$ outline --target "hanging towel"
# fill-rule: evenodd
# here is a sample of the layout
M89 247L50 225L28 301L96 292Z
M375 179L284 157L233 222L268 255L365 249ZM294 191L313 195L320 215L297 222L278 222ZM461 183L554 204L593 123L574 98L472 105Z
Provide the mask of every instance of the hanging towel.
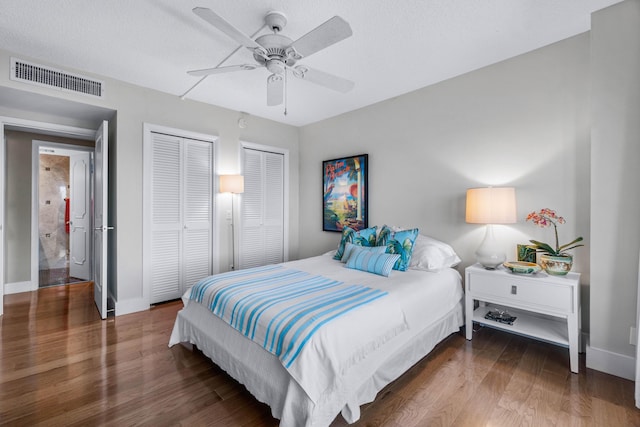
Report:
M64 219L65 223L65 231L68 235L69 234L70 230L70 199L68 198L64 198L65 204L65 215Z

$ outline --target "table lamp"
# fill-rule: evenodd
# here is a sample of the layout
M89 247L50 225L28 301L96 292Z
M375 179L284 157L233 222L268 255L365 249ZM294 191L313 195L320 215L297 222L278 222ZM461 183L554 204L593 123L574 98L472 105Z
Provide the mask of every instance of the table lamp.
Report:
M493 229L493 224L505 224L516 223L516 208L515 189L512 187L489 187L485 188L476 188L468 189L466 195L466 223L486 224L486 233L483 241L476 251L477 261L487 269L494 269L506 260L506 256L494 238Z

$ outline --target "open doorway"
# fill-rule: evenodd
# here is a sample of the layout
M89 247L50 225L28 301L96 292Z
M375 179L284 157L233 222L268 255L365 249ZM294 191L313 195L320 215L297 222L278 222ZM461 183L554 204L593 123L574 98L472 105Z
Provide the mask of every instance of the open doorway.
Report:
M38 186L39 152L40 146L47 146L59 149L70 149L72 154L77 151L93 152L95 143L88 131L86 137L72 137L65 135L54 135L30 128L5 128L4 133L5 178L4 195L5 204L4 217L7 232L4 235L4 293L16 293L36 290L39 286L40 255L39 208ZM49 239L54 240L55 234L49 230L43 234L50 233ZM54 198L43 199L43 204L48 200L53 204Z
M110 309L115 307L116 282L109 280L109 274L114 278L115 264L110 261L109 254L115 252L115 234L108 221L110 194L108 190L109 175L109 136L116 137L116 124L110 125L107 119L115 121L117 114L116 110L64 99L6 87L0 87L3 111L14 116L0 116L0 163L4 169L0 175L0 317L3 312L3 294L38 290L38 251L34 251L37 259L32 258L32 237L38 233L32 231L32 189L31 140L27 143L12 143L8 134L38 134L36 138L54 140L61 138L74 141L78 145L90 145L93 149L93 182L91 206L93 219L92 240L92 267L94 287L94 298L101 317L105 319ZM8 173L9 165L13 166L13 174ZM39 116L47 121L35 120ZM18 156L18 163L11 156Z
M34 169L33 201L37 209L36 223L32 228L37 231L38 287L44 287L69 284L91 280L91 248L90 197L91 179L90 175L91 153L85 149L60 148L58 144L52 144L42 141L34 141ZM31 249L36 250L36 245Z

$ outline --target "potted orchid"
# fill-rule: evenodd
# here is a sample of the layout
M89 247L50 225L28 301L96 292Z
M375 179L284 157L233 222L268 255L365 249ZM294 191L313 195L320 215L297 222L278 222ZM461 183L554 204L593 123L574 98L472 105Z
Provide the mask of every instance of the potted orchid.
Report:
M545 208L537 212L535 211L528 214L526 221L531 221L536 225L542 228L546 228L552 226L554 227L555 241L555 246L535 240L530 240L537 253L540 253L539 262L541 266L548 274L555 275L566 275L571 269L573 260L573 256L566 252L570 250L585 245L576 243L583 241L583 237L579 237L567 244L561 245L559 243L557 226L566 222L562 216L558 216L555 211Z

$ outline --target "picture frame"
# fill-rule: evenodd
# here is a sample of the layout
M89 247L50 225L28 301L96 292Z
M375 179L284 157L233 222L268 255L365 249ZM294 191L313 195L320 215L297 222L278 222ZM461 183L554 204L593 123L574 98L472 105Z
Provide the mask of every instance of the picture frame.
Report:
M322 170L323 200L322 204L323 214L323 231L332 231L341 232L346 225L357 231L368 227L368 154L357 155L322 161Z
M517 260L520 261L527 262L536 263L536 249L529 244L517 244Z

